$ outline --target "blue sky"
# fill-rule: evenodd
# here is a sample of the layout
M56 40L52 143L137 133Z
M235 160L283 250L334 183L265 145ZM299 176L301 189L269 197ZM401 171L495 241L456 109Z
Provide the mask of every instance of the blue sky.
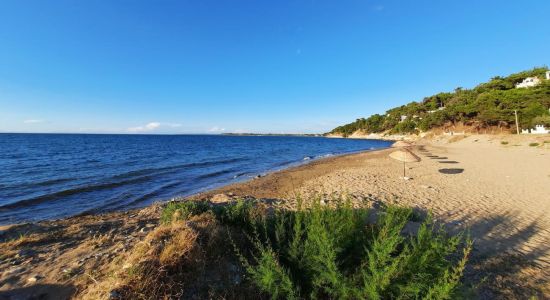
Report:
M489 78L547 64L550 58L550 0L519 1L313 1L239 1L182 0L139 1L135 0L57 1L3 0L0 9L0 132L173 133L268 132L325 132L336 126L442 91L449 91L459 86L470 87Z

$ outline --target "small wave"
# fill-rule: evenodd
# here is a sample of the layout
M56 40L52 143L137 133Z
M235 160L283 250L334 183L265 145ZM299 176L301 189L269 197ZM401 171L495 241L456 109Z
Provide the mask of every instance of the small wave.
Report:
M169 171L178 170L183 168L202 167L214 166L215 165L231 163L242 161L245 159L241 158L232 158L234 159L220 160L210 161L190 163L183 164L163 167L142 169L128 172L116 175L111 178L116 179L132 177L147 174L156 175L170 173L164 171Z
M233 176L234 179L245 175L248 174L246 172L242 172L240 173L239 173Z
M161 192L173 187L180 185L182 183L179 181L175 181L159 186L152 190L148 192L135 196L130 193L126 192L122 195L114 198L106 204L89 209L82 212L79 214L91 214L100 212L111 211L115 211L125 209L129 207L132 207L140 203L150 199L156 196Z
M57 184L61 183L68 182L75 179L69 178L59 178L57 179L53 179L35 182L23 183L7 185L0 184L0 188L6 191L14 190L18 191L22 189L26 189L36 187L46 187Z
M196 178L199 179L206 179L219 176L226 174L231 173L235 171L233 168L229 168L231 169L227 169L213 172L197 176Z
M101 161L97 159L89 159L84 162L86 163L100 163Z
M60 178L56 179L53 179L40 182L32 183L28 185L47 186L70 181L75 179L69 178Z
M288 165L296 162L296 160L285 160L287 161L283 161L279 163L277 163L273 166L278 167L286 166Z

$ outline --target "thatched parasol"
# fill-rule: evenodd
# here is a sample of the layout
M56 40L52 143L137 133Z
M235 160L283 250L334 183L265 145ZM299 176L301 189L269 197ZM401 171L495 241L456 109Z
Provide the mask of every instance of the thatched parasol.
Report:
M408 142L400 140L392 144L392 147L408 147L412 146L412 144Z
M406 149L403 150L399 150L391 153L389 156L394 159L403 162L403 175L404 179L409 179L405 176L406 174L406 165L404 165L408 162L418 162L422 159L410 151Z

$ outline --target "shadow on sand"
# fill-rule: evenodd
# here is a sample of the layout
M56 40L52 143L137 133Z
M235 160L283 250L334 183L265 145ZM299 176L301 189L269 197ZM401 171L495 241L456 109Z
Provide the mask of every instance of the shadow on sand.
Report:
M518 217L519 212L508 212L503 214L494 214L464 226L474 241L474 249L469 264L465 271L465 299L528 299L532 296L542 299L549 297L550 275L548 256L550 252L550 238L538 234L545 228L540 217L529 223L522 224ZM450 232L459 230L456 225L445 225ZM455 224L467 223L463 220L451 222ZM536 239L536 244L528 244L528 243Z
M4 292L0 292L0 300L30 299L43 300L66 299L70 299L75 292L75 288L69 285L51 284L36 284L26 287L17 288Z
M441 173L446 174L459 174L464 172L464 169L460 168L444 168L437 170Z

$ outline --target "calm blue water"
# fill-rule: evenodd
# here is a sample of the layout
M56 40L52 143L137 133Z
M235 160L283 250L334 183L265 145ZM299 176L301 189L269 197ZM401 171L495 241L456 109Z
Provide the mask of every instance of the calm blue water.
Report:
M0 134L0 224L60 218L86 212L97 212L128 209L147 205L157 200L165 200L178 196L186 196L208 189L246 179L262 174L326 156L387 147L391 144L385 141L369 140L333 139L317 137L273 137L186 135L171 136L167 135L99 135L43 134Z

